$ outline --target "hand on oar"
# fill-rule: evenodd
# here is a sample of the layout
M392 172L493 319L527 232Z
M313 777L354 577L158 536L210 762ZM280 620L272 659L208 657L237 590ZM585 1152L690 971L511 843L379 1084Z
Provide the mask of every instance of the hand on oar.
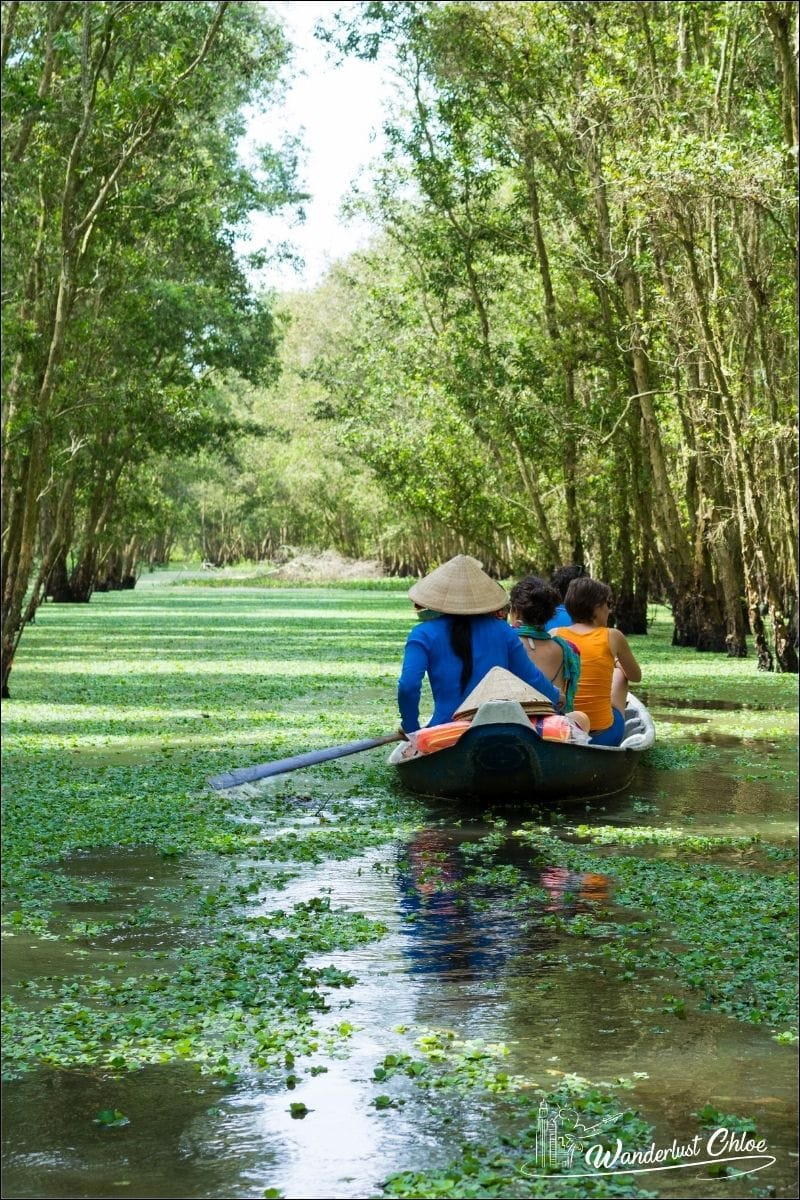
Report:
M301 768L379 747L394 742L407 739L402 729L397 732L374 739L361 740L272 762L244 768L235 769L228 773L209 778L208 785L218 791L261 779L287 773Z

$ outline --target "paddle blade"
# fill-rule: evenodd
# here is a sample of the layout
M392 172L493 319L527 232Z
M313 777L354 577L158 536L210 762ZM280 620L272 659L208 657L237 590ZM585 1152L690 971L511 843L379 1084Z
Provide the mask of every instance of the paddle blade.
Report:
M208 779L208 785L217 791L289 772L323 762L379 747L402 739L399 732L374 739L362 740L303 754L289 758L246 768L240 768Z

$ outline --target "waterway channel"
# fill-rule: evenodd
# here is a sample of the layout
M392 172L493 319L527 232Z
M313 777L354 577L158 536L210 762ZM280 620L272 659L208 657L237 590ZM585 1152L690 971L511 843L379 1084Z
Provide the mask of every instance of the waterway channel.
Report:
M235 1081L199 1073L192 1062L148 1065L127 1073L87 1068L40 1070L7 1083L4 1090L5 1197L232 1197L349 1198L380 1196L383 1181L399 1172L444 1173L468 1146L485 1146L510 1119L503 1095L461 1087L425 1089L402 1072L388 1082L376 1078L389 1054L402 1061L420 1038L448 1036L456 1046L504 1047L501 1070L535 1094L573 1076L608 1086L649 1123L657 1146L691 1142L704 1106L752 1119L776 1161L770 1168L740 1178L710 1177L706 1166L641 1176L637 1185L658 1196L796 1196L794 1049L775 1041L767 1028L706 1008L691 997L670 1011L664 1000L680 987L658 970L626 971L600 951L609 939L575 937L558 923L600 909L610 924L639 920L643 914L616 903L613 876L552 863L516 836L519 814L504 824L427 803L411 835L345 859L297 866L277 886L253 887L247 904L250 918L310 903L363 913L386 927L383 937L317 956L320 964L336 967L351 982L325 991L327 1010L318 1017L319 1050L283 1073L242 1068ZM165 905L163 891L190 877L196 888L214 888L221 863L207 856L170 862L144 846L75 856L56 868L107 888L109 900L74 907L89 932L79 941L43 940L23 931L6 941L6 990L19 997L19 983L115 968L148 971L155 953L169 966L171 950L196 935L178 907ZM758 837L776 847L788 847L794 835L794 810L787 780L794 766L775 747L734 740L712 758L673 772L641 767L630 794L548 817L548 833L576 843L575 826L689 829L695 837ZM732 871L783 871L786 864L766 861L757 842L718 849L712 860ZM592 847L599 856L631 855L675 863L683 852L671 845L610 846ZM311 796L299 798L295 826L301 829L327 818ZM662 719L702 722L708 714L668 701ZM114 932L114 921L157 903L159 917ZM510 1175L507 1190L456 1194L526 1195L525 1181ZM241 879L257 877L259 863L237 862L234 873ZM119 1128L96 1123L102 1112L125 1114ZM522 879L532 888L524 904L514 892ZM556 1179L539 1195L565 1195ZM323 1031L344 1029L347 1034L326 1044ZM766 772L743 769L744 760L768 765ZM483 874L466 878L476 860ZM306 1106L300 1120L291 1104ZM492 855L480 853L488 837ZM658 719L658 697L649 698Z

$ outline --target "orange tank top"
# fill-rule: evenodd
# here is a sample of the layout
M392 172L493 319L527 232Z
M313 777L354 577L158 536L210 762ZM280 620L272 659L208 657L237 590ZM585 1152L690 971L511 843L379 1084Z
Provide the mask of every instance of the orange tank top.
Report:
M577 633L573 628L560 628L550 631L571 641L579 648L581 661L581 673L574 701L574 708L587 714L592 732L605 730L611 726L614 718L611 703L611 690L615 660L608 642L608 628L602 625L588 633Z

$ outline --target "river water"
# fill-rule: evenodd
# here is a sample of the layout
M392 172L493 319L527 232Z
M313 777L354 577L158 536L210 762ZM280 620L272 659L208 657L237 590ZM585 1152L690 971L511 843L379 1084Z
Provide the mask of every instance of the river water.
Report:
M426 1030L451 1030L459 1040L506 1044L508 1072L545 1086L573 1073L591 1081L631 1080L624 1101L651 1122L658 1146L690 1141L699 1128L692 1114L710 1102L722 1112L752 1116L777 1163L759 1174L737 1179L711 1179L702 1168L641 1176L640 1185L661 1196L723 1197L797 1196L795 1053L761 1027L698 1009L679 1021L659 1014L665 981L645 976L626 981L546 919L554 914L571 915L600 900L617 919L631 920L631 910L617 910L609 878L529 860L513 837L512 816L496 861L523 868L544 897L523 913L508 902L508 883L500 876L464 893L462 844L480 840L490 829L478 816L454 821L452 811L431 800L420 828L409 839L339 862L305 866L280 892L263 891L253 911L264 913L324 894L333 906L358 910L388 926L385 938L320 957L357 977L354 986L331 990L321 1026L349 1023L353 1031L340 1048L308 1062L291 1093L270 1073L244 1072L233 1085L199 1074L191 1064L152 1066L118 1076L91 1070L42 1070L7 1084L4 1090L4 1197L260 1197L268 1189L289 1198L380 1196L382 1181L396 1171L445 1169L465 1143L481 1143L504 1121L502 1101L475 1103L468 1092L446 1092L438 1102L405 1079L396 1106L380 1111L373 1100L390 1086L374 1081L375 1066ZM733 741L712 758L675 772L641 768L629 793L562 816L564 822L688 827L696 835L760 834L767 841L786 845L795 835L794 806L787 779L794 766L775 747ZM94 938L87 947L20 934L8 940L5 958L7 985L13 993L15 980L85 971L138 948L169 951L175 925L144 924L129 931L126 941ZM117 914L150 903L174 878L175 868L144 848L75 857L65 869L110 883ZM703 723L704 712L665 703L660 713L655 696L650 700L656 718ZM98 1110L119 1108L130 1124L102 1129L92 1121ZM740 765L742 754L771 764L772 771L748 778ZM108 917L107 905L81 906L81 919ZM728 856L739 869L757 868L746 850ZM221 869L205 860L181 866L200 875ZM302 1101L309 1111L302 1120L292 1116L289 1101ZM675 859L673 848L636 851ZM613 846L603 854L633 853Z

